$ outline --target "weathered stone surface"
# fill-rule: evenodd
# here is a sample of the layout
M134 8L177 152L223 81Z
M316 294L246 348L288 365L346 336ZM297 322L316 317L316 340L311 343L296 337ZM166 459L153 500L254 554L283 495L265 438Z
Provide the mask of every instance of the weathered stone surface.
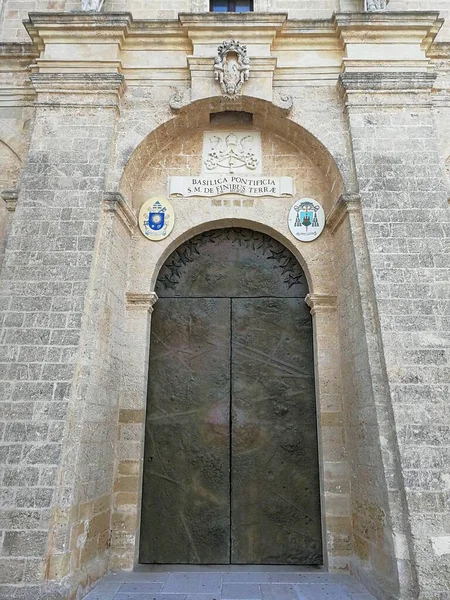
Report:
M448 0L390 0L385 11L363 12L361 0L259 1L254 15L202 15L208 8L205 2L181 0L163 8L155 2L107 0L102 13L80 13L78 1L42 3L26 22L32 45L21 22L36 5L5 0L1 15L0 78L0 555L1 599L66 600L83 594L108 568L133 567L139 528L151 313L159 269L174 250L199 233L216 228L241 227L272 236L292 253L304 269L310 292L306 300L313 316L324 552L331 570L350 568L380 599L444 600L449 586L449 502L450 426L448 370L449 323L450 55L448 43L433 41L450 39ZM176 225L170 237L156 244L145 240L136 229L136 211L147 198L167 193L167 177L199 175L204 131L260 131L263 173L294 178L297 197L312 197L323 204L329 224L314 244L302 244L291 237L286 223L291 200L232 196L175 198ZM218 94L212 62L223 33L235 27L253 65L241 97L231 100Z

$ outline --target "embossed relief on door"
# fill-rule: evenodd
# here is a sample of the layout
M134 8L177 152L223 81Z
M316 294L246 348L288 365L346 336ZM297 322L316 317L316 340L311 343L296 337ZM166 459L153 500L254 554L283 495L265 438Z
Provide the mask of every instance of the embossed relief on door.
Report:
M318 459L311 318L304 301L308 289L303 271L291 253L270 236L245 229L230 228L211 231L197 236L180 246L163 265L155 289L159 298L152 317L152 324L141 527L140 561L144 563L219 564L322 564Z

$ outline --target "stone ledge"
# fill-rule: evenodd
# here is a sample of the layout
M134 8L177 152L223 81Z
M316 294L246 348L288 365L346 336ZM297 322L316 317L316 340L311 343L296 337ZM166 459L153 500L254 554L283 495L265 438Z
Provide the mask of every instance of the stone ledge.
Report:
M336 310L337 301L337 297L335 295L323 294L319 294L310 293L306 296L305 301L306 303L311 310L311 315L315 315L319 311L325 310L330 311Z
M15 212L16 207L18 199L18 192L15 190L1 190L0 195L6 203L6 207L9 212Z
M60 29L63 25L65 30L73 28L79 29L81 25L85 29L89 29L93 27L112 28L116 29L119 27L128 28L133 21L131 12L111 12L99 13L78 11L76 12L32 12L28 13L28 20L23 21L25 27L28 31L34 26L38 25L42 27L55 28Z
M434 42L427 53L427 57L433 60L436 59L450 59L450 42Z
M128 310L143 311L152 313L153 309L153 306L159 298L155 292L146 293L140 292L126 292L125 296L126 298L126 306Z

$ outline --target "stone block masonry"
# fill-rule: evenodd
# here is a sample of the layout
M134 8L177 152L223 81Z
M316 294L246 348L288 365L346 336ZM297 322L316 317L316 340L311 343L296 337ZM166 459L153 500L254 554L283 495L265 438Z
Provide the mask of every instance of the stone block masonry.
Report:
M450 565L450 551L448 547L448 499L450 437L448 399L448 356L450 316L450 264L449 251L450 215L447 204L447 191L438 150L430 99L433 75L424 73L394 74L345 73L341 78L348 110L355 162L361 193L362 212L374 285L375 303L373 310L378 313L385 362L384 375L389 390L392 413L387 412L381 435L397 440L399 459L396 473L393 462L390 490L391 497L403 494L396 484L402 483L407 507L402 516L409 516L410 543L417 572L417 598L428 600L445 597L448 592L448 572ZM397 555L408 556L408 540L397 539Z
M32 80L39 95L27 164L23 172L19 202L9 237L1 276L0 299L3 327L0 340L0 414L3 436L0 448L3 463L0 492L1 509L0 598L64 598L64 584L54 593L51 581L45 586L43 580L61 579L79 565L71 564L79 556L68 554L72 521L82 518L87 527L85 555L87 561L97 554L97 545L106 548L109 535L109 506L100 486L94 488L94 497L79 503L83 483L73 470L82 451L86 452L77 425L85 408L85 390L72 386L76 370L80 371L80 334L101 215L104 183L117 116L117 100L122 83L120 75L100 75L47 77L35 74Z

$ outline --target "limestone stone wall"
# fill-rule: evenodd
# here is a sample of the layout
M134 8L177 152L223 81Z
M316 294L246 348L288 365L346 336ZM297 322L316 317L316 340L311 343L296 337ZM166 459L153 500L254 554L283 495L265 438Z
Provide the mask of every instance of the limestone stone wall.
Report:
M27 128L25 122L27 115L27 110L9 105L6 109L0 110L0 271L2 265L8 232L16 204L19 181L27 147Z
M167 195L167 178L171 176L199 175L202 170L202 155L203 131L195 131L179 137L172 142L163 152L154 157L150 164L146 168L139 186L135 187L132 198L134 206L138 209L145 200L155 195ZM313 197L325 205L328 201L328 187L318 166L314 164L311 158L305 154L301 153L289 143L277 136L268 132L262 131L261 136L263 158L262 165L262 172L277 176L289 175L294 178L297 195L305 197ZM239 130L232 122L228 128L232 130ZM218 130L227 131L226 126ZM230 196L231 201L239 199ZM241 129L249 129L244 124ZM252 202L252 200L243 200L243 202ZM211 130L218 129L211 125Z
M379 375L386 381L389 398L384 410L381 435L393 440L398 453L398 462L394 460L387 474L391 501L403 496L409 510L403 510L403 519L408 516L411 535L408 539L415 557L420 599L445 597L450 556L448 531L449 427L447 395L448 376L449 280L447 191L436 139L435 126L428 99L434 77L416 74L396 76L396 89L405 91L392 95L393 80L388 77L373 78L369 75L349 74L343 76L356 166L361 192L362 212L374 285L374 313L378 316L384 359ZM405 540L400 540L399 552L405 552ZM413 101L406 91L415 89ZM392 527L400 524L398 514Z
M104 180L117 113L116 103L121 77L90 77L89 85L97 87L96 106L85 106L78 93L87 85L84 77L61 77L56 81L35 75L34 80L42 104L37 108L26 166L22 173L20 194L10 233L1 275L0 300L3 314L1 403L4 432L2 448L5 466L2 473L2 527L1 568L4 575L0 590L1 598L15 597L17 585L30 584L27 590L29 597L50 597L52 587L42 588L38 583L43 579L59 579L70 571L70 560L77 560L76 553L69 557L70 525L75 516L84 515L85 525L94 528L97 536L106 533L105 545L109 536L109 519L95 518L105 512L103 478L93 487L95 469L86 449L90 447L89 426L82 428L81 423L93 419L83 385L82 364L89 359L82 351L81 327L94 259ZM66 82L72 95L58 96ZM86 465L87 472L75 472L78 461ZM94 501L92 512L84 513L86 501ZM98 420L103 420L100 406ZM74 381L75 372L81 376Z
M393 474L396 463L395 444L395 428L389 415L389 396L385 386L382 368L383 357L380 341L380 333L374 307L372 281L359 196L344 196L329 221L334 234L337 253L335 263L338 270L339 286L338 302L342 355L341 359L346 440L346 449L350 462L350 489L353 553L351 568L366 584L379 597L413 597L414 570L408 559L407 551L400 555L396 548L396 540L407 538L408 531L398 518L406 508L398 498L389 498L389 488L394 478L399 476L398 470ZM396 486L402 487L398 480Z
M445 175L450 167L450 85L448 44L430 46L435 15L392 15L397 3L393 0L384 16L342 16L321 24L288 22L272 15L270 27L262 20L248 19L245 34L258 57L252 64L251 80L240 100L224 100L213 78L212 57L228 26L214 24L207 33L202 18L183 26L176 21L133 25L127 15L34 15L27 24L36 45L0 46L0 176L8 190L19 190L16 212L10 214L0 286L0 357L1 502L0 597L30 599L79 596L110 567L131 567L137 562L142 459L153 288L160 266L177 245L203 230L233 225L254 228L276 237L294 253L307 273L314 324L324 533L329 568L350 568L381 599L446 600L450 551L448 526L449 434L448 387L449 185ZM295 176L298 195L311 195L324 203L329 225L314 245L296 242L288 232L286 216L292 200L232 197L173 199L178 221L170 238L156 244L145 239L136 228L136 210L147 197L166 193L167 175L198 175L202 131L250 125L214 120L224 111L252 113L254 128L262 132L265 172ZM30 7L4 0L4 39L25 39L19 21ZM324 6L320 3L294 3L300 18L318 16ZM139 9L147 19L167 8L152 1ZM356 2L345 0L339 10L356 10ZM74 10L76 4L52 5L51 10Z
M14 152L9 145L0 140L0 270L3 260L4 250L6 242L7 232L9 228L10 214L14 209L14 204L12 203L11 192L17 191L17 185L21 168L21 160Z

